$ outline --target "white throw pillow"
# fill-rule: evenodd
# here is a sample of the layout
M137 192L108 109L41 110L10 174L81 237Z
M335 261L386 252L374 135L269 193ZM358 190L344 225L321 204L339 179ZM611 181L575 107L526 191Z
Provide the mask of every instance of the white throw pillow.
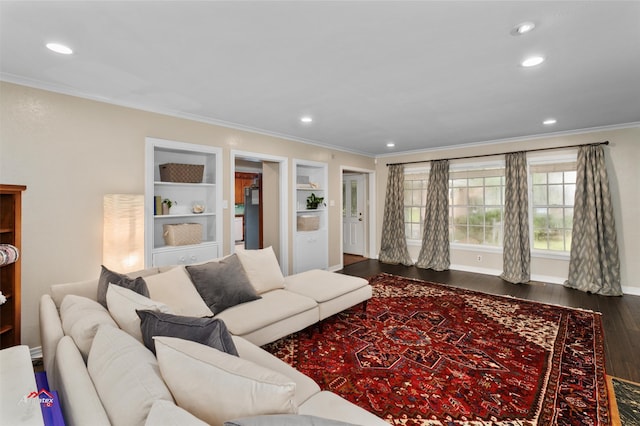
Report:
M207 424L174 403L163 400L156 400L153 404L150 412L146 420L145 426L208 426Z
M156 353L162 376L175 398L178 405L209 424L222 425L228 419L265 414L297 414L297 406L295 402L296 385L291 379L277 372L210 347L193 342L171 337L155 336Z
M197 291L184 267L178 266L165 272L150 276L144 278L148 288L151 299L166 304L174 314L179 315L199 317L209 316L213 316L213 314Z
M107 288L106 299L109 312L120 328L122 329L142 343L143 343L142 335L140 325L140 319L135 310L151 310L156 312L171 313L170 307L162 303L154 301L142 295L123 287L110 284Z
M86 364L92 343L100 325L118 327L116 323L105 308L96 301L77 295L70 294L64 297L60 307L60 314L64 334L71 336L83 357Z
M171 394L161 377L157 361L151 352L134 338L122 330L111 327L100 327L94 339L89 356L87 368L110 421L115 426L130 426L143 425L155 400L162 399L173 402Z
M284 288L284 277L280 269L279 263L271 246L266 248L257 250L238 250L237 254L250 281L258 294L261 294L272 290Z

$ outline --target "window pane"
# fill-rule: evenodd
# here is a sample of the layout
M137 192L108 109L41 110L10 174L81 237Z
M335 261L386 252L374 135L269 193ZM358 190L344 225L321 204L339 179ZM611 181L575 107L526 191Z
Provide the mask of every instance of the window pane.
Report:
M479 244L483 243L484 239L484 227L480 226L469 226L468 231L469 235L468 240L467 242L473 244Z
M549 208L549 228L553 229L562 228L564 223L563 212L564 208Z
M483 205L484 203L484 192L482 187L477 187L471 188L471 186L468 190L469 198L469 205Z
M451 186L454 187L466 187L467 185L467 179L453 179L451 182Z
M486 187L485 190L485 204L488 205L501 205L501 188L499 187Z
M571 184L569 185L565 185L564 187L565 199L565 205L569 205L572 206L574 205L575 195L575 184Z
M418 207L414 207L412 208L411 209L411 222L417 223L420 224L421 222L420 212L420 208Z
M404 210L404 222L406 223L410 223L411 221L411 208L409 207L405 207Z
M357 217L358 213L357 202L358 195L357 192L358 186L358 182L354 180L352 181L351 182L351 217Z
M533 205L547 205L547 186L545 185L534 185L533 188Z
M548 185L548 205L563 205L563 189L564 191L563 185Z
M473 208L469 208L469 212L468 223L470 225L484 225L484 210L483 208L471 207Z
M575 171L566 171L568 172L564 172L564 179L565 183L574 183L576 182L576 178L577 172Z
M484 243L491 245L496 246L500 245L501 241L501 230L500 226L487 226L485 229L485 238Z
M463 243L467 242L467 227L465 226L454 226L454 236L453 241L455 242L459 242Z
M485 179L485 186L499 186L501 183L501 178L499 177L488 177L486 178Z
M468 181L468 185L469 187L473 187L484 186L484 178L470 178Z
M538 249L547 250L548 248L547 244L546 233L543 235L534 232L534 242L533 247L534 249Z
M547 209L545 208L534 208L533 215L533 226L534 230L537 229L544 229L548 228L548 224Z
M572 231L570 230L565 230L565 249L566 251L570 251L571 247L572 235Z
M573 225L573 208L565 208L564 211L565 212L564 227L568 229L572 229Z
M453 198L451 204L454 205L467 205L467 188L456 188L452 190L453 196Z
M546 184L547 182L547 177L546 173L533 173L533 176L532 181L534 185L537 184Z
M464 207L453 208L453 220L455 224L467 224L467 221L468 209Z
M563 183L563 172L551 172L549 173L548 174L548 183L550 184L559 183Z
M501 214L501 209L499 208L486 208L485 211L485 224L490 225L497 225L501 226L502 221Z

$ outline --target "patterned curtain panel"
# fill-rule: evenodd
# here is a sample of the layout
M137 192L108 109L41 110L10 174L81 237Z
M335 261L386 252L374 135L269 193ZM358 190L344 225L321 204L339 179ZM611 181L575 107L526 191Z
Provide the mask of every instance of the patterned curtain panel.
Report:
M530 246L529 233L527 165L525 152L505 154L506 165L505 173L504 233L503 240L503 273L499 276L503 279L512 283L525 283L530 281Z
M431 161L431 168L428 182L426 208L424 220L422 245L416 266L441 271L449 269L450 263L449 238L449 196L448 192L449 170L449 164L448 160Z
M381 247L379 254L379 261L392 264L402 264L408 266L413 264L407 248L404 220L404 165L390 165L389 170L383 219L383 223Z
M620 265L615 225L604 155L604 148L600 145L580 146L578 154L576 186L571 249L568 280L564 284L565 286L601 295L618 296L623 294L620 281Z

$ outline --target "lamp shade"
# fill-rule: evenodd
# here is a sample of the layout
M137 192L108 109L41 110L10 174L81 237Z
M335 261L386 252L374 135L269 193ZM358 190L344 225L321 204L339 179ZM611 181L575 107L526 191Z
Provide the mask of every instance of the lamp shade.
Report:
M104 198L103 263L105 267L121 273L144 269L144 196L132 194L106 194Z

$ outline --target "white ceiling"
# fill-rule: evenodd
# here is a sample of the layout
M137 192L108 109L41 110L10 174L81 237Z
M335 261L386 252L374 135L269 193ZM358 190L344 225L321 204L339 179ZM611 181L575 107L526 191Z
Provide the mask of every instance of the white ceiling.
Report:
M59 92L266 133L370 155L376 155L640 122L640 1L529 2L445 1L359 1L241 2L130 1L118 2L0 1L0 79ZM72 56L57 55L43 47L50 40L64 43L75 49ZM533 32L520 36L509 35L512 28L522 21L533 21L537 26ZM536 68L521 68L520 61L530 54L542 54L547 60ZM304 126L298 118L306 113L314 117L314 123ZM555 126L543 126L542 121L550 116L559 120ZM394 149L386 148L388 140L397 143Z

